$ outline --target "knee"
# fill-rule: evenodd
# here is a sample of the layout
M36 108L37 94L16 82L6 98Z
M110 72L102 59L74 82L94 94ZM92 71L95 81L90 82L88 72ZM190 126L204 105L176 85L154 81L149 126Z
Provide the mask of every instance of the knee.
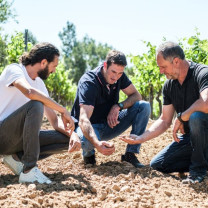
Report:
M150 167L154 169L154 170L158 170L158 169L161 165L161 164L157 162L153 159L153 160L150 161Z
M150 163L150 167L154 169L155 170L165 173L166 173L166 171L163 166L162 163L162 161L158 161L157 158L153 158Z
M201 127L202 125L202 121L205 114L201 112L196 112L192 113L189 119L189 125L191 130L196 129L196 127Z
M44 110L44 106L42 102L34 100L30 100L32 101L29 101L29 109L34 113L38 115L43 115Z
M139 111L140 113L141 111L144 112L147 117L149 117L151 110L150 103L146 101L142 101L144 100L135 102L135 105L134 103L133 107L138 109Z

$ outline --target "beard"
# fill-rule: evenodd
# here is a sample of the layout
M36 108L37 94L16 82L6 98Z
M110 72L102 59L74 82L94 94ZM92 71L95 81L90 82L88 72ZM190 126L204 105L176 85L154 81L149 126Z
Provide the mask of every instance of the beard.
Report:
M42 80L46 80L48 78L49 74L48 64L43 70L39 71L38 70L38 75Z

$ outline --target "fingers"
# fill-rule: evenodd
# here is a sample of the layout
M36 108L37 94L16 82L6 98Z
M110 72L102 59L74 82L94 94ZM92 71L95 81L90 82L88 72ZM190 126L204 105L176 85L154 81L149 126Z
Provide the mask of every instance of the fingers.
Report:
M102 145L98 147L97 150L104 155L110 155L115 152L115 148L113 143L103 141L101 144Z
M175 141L179 143L180 141L180 140L177 135L177 131L173 131L173 137Z
M81 144L78 142L74 142L73 144L69 144L69 147L68 152L70 152L70 153L75 151L79 151L81 148Z
M120 137L118 138L125 142L129 144L137 144L138 143L137 140L131 138L131 137L123 136L125 137Z
M110 128L112 128L119 124L120 122L118 120L114 120L108 119L107 121Z
M80 140L78 136L74 131L70 139L69 145L68 152L70 152L70 153L74 151L79 151L81 149L81 145Z

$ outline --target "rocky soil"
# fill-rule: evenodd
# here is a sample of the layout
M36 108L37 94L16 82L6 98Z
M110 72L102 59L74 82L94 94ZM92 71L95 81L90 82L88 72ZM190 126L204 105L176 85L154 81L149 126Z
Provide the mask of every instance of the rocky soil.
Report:
M27 184L18 184L18 178L6 167L0 163L0 207L18 207L20 208L25 207L29 208L36 207L56 207L63 208L67 207L74 208L91 208L95 207L110 208L118 208L151 207L155 208L166 207L192 207L208 207L208 177L200 184L189 185L180 183L182 179L176 174L165 174L152 170L148 165L152 157L164 147L172 141L171 129L161 136L143 144L141 149L141 153L138 157L141 162L147 165L145 168L139 169L134 168L131 164L125 162L121 163L121 154L124 153L126 144L115 138L113 141L117 150L112 156L106 156L96 153L97 165L93 167L89 166L84 166L81 154L81 151L70 154L66 153L52 156L48 158L38 162L39 168L53 181L53 185ZM50 128L47 124L44 128ZM124 133L129 134L129 130Z

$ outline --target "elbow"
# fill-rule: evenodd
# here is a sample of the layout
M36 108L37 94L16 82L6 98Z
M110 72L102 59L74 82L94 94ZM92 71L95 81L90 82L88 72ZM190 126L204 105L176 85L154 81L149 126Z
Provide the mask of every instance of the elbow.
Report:
M31 100L35 100L35 95L36 93L34 89L30 88L31 89L27 89L25 93L25 96Z

